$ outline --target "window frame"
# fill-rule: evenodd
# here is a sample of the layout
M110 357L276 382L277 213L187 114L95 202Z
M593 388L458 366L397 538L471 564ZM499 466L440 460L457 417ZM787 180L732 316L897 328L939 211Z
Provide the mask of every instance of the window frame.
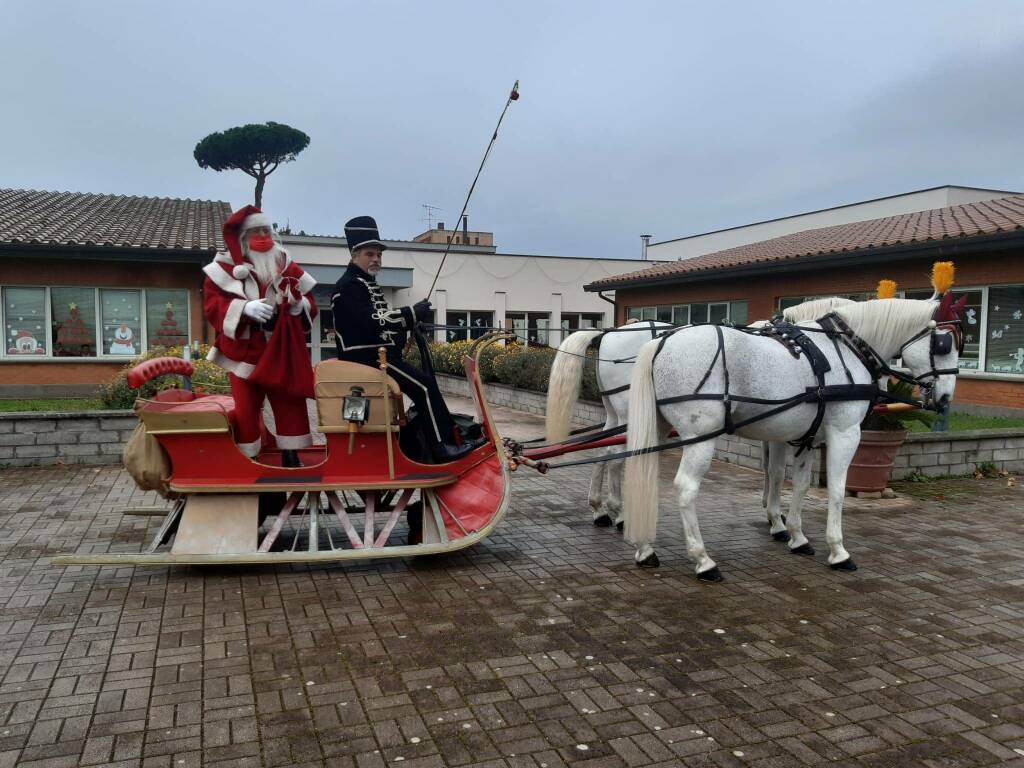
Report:
M147 286L140 287L106 286L16 284L0 283L0 326L4 331L4 343L0 347L0 361L25 363L30 362L104 363L128 361L151 350L148 333L148 291L182 291L185 295L185 315L187 343L191 343L193 327L192 308L192 288ZM53 326L52 297L51 290L58 289L92 290L94 295L96 355L89 357L66 357L54 355L54 344L55 336ZM43 289L46 354L30 358L7 354L6 332L6 304L3 300L7 289ZM140 292L140 351L135 355L112 355L104 352L104 343L102 329L102 316L101 293L105 290L127 290Z

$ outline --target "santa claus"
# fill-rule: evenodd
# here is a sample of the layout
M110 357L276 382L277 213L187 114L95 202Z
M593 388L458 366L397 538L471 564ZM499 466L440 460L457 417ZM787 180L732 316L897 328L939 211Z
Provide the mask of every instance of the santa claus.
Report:
M290 259L288 254L275 239L269 218L254 206L246 206L233 214L223 225L223 238L229 252L218 254L204 269L204 313L218 335L207 358L228 371L236 414L236 436L241 452L255 458L261 450L260 416L264 399L268 399L274 416L276 443L283 452L283 466L300 466L296 450L312 444L306 400L286 386L272 387L250 380L268 349L273 327L285 312L300 319L307 330L317 311L310 293L317 282ZM303 348L301 358L308 367L308 356Z

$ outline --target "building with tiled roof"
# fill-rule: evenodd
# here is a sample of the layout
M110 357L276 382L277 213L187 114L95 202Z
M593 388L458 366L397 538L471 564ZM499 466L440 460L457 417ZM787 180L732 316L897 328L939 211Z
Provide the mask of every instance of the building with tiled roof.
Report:
M956 397L956 405L976 410L1024 408L1024 195L1010 194L989 199L804 230L659 264L594 281L585 287L591 292L615 291L617 319L650 318L681 324L727 320L738 323L771 316L778 310L812 297L842 295L857 299L873 297L879 279L896 279L902 295L913 298L930 296L929 269L935 260L951 260L957 265L956 287L969 297L965 328L966 345Z
M0 189L0 328L4 333L0 351L0 396L47 396L91 392L134 356L155 345L180 344L208 336L202 312L201 268L222 246L221 227L231 210L227 202L168 198L9 189Z

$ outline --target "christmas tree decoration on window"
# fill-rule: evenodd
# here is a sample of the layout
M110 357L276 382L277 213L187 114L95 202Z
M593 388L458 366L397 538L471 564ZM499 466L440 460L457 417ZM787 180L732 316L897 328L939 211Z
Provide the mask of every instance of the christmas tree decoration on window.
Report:
M68 305L69 314L66 320L60 324L57 331L55 353L61 356L86 356L91 355L94 342L93 334L86 326L80 314L77 304L73 302Z
M173 302L166 302L165 307L166 311L164 319L161 322L160 327L156 334L156 341L159 346L174 346L183 345L187 342L187 337L180 329L174 316L173 306Z

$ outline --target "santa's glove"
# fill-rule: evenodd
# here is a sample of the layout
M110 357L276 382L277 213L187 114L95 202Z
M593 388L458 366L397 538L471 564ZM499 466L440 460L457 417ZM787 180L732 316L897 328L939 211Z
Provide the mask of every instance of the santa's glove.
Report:
M417 322L423 322L429 319L432 305L429 299L423 299L414 304L412 308L413 313Z
M243 308L243 314L255 321L261 323L265 322L273 316L274 308L260 300L253 300L246 303Z

